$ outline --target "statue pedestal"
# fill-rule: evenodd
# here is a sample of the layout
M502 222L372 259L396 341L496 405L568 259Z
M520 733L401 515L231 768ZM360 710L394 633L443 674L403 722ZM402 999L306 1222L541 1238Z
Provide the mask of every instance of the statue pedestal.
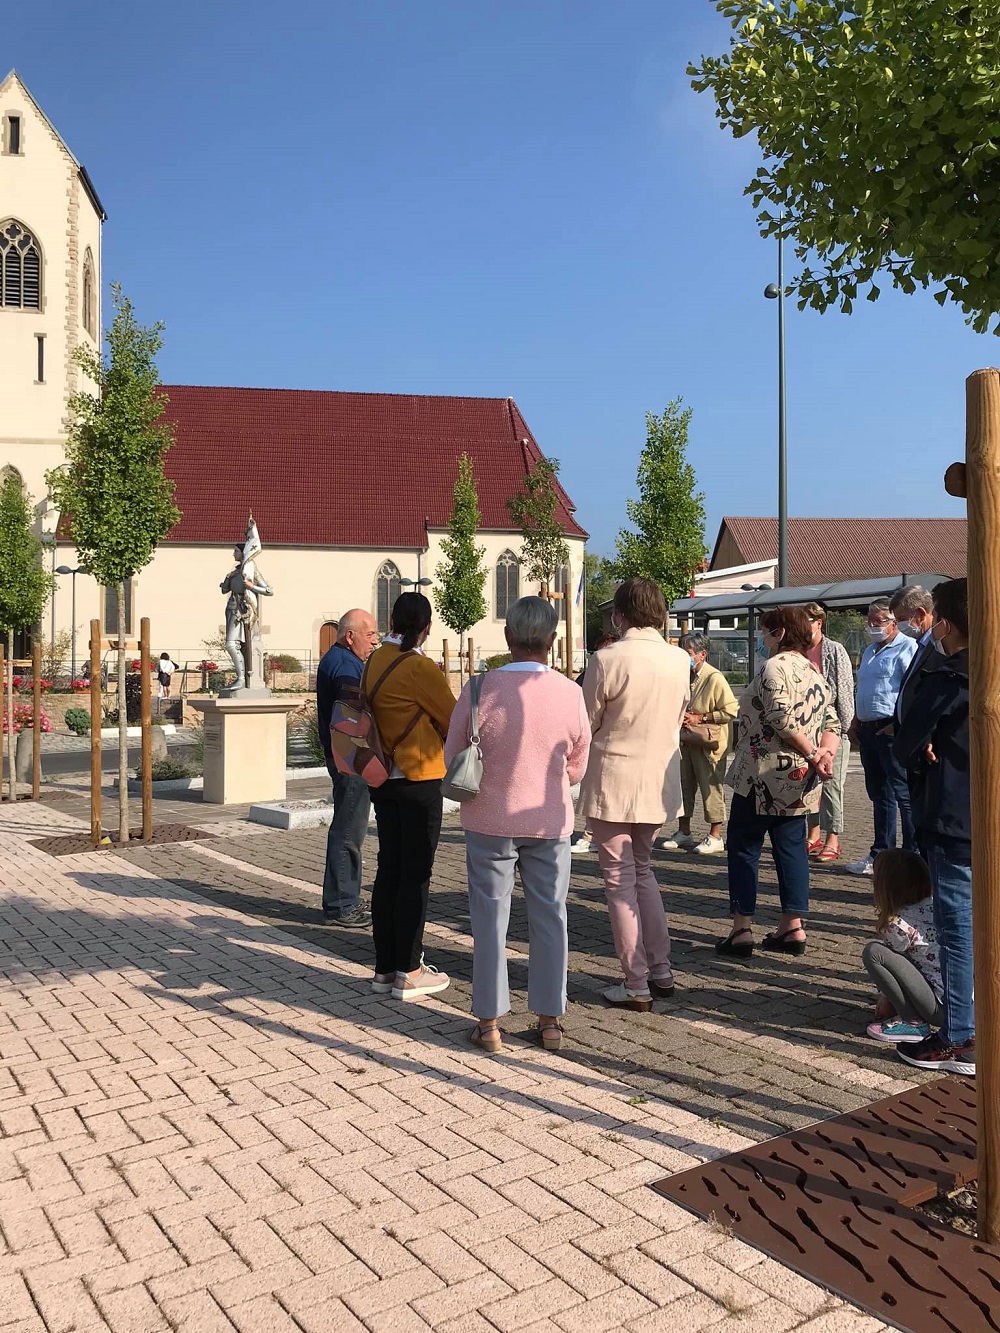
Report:
M204 801L221 804L240 804L284 800L286 793L286 746L287 716L298 704L278 701L274 696L252 697L252 691L242 691L244 697L197 700L189 699L188 704L203 714L204 736Z

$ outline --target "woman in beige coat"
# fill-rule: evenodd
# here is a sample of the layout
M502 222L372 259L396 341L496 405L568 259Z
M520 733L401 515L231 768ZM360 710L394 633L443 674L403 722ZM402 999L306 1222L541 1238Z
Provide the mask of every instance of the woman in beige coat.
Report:
M669 933L659 888L650 864L654 835L664 820L677 818L681 809L679 733L689 700L690 665L687 653L666 643L661 634L667 615L663 594L651 580L631 577L617 589L611 623L621 639L592 658L582 685L593 736L588 768L581 786L579 809L592 832L602 869L612 931L625 981L602 992L608 1004L641 1011L650 1010L653 997L668 997L673 991Z

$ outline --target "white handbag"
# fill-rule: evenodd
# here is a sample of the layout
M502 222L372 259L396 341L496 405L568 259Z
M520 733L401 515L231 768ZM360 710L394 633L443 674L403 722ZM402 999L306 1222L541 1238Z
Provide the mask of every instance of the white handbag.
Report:
M479 732L479 701L483 677L477 674L470 683L471 714L471 743L452 759L442 784L442 796L461 803L478 795L483 773L483 766Z

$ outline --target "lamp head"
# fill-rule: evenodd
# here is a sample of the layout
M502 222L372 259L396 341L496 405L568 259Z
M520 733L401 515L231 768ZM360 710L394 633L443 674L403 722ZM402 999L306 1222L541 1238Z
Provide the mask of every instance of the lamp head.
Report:
M780 290L777 284L773 283L769 283L764 290L764 296L768 299L777 299L780 294Z

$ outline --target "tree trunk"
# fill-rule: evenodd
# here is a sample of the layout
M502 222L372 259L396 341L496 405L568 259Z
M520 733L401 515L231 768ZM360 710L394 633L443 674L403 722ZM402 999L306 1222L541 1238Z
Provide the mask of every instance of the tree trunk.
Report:
M13 655L13 633L8 629L7 638L7 678L6 682L7 704L7 738L9 799L16 802L16 739L14 727L14 693L13 678L14 674Z
M116 590L118 638L118 676L117 695L118 699L119 805L119 844L127 843L130 836L128 782L128 759L126 687L125 593L124 584L119 584Z

